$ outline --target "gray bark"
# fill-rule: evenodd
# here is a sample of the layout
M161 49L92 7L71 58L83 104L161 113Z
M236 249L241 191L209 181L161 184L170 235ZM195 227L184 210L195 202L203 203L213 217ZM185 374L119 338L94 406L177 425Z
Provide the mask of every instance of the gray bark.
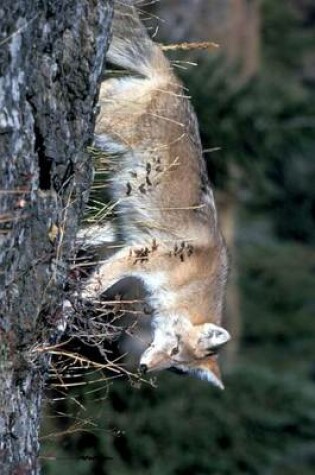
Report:
M38 436L42 397L48 362L47 355L35 351L56 334L56 322L66 280L68 263L74 250L74 236L86 201L91 180L91 165L87 152L93 129L96 102L106 49L112 10L112 0L2 0L0 7L0 474L39 474L38 451Z

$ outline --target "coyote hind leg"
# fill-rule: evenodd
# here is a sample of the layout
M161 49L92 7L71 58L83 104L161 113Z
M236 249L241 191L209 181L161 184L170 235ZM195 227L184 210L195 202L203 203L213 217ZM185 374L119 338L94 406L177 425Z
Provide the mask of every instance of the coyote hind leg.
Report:
M80 293L80 297L83 299L92 301L97 298L116 283L130 274L130 255L132 251L130 247L125 247L106 260L101 264L98 267L84 284Z
M153 239L152 243L141 245L126 246L99 266L83 286L80 296L86 300L91 300L95 299L109 288L122 279L129 276L137 277L146 281L146 276L162 270L162 263L169 254L169 247L161 246Z
M85 306L85 303L89 302L93 304L101 294L125 277L130 274L130 260L128 257L131 251L130 247L126 247L102 263L82 285L81 289L77 289L69 298L63 301L61 318L58 324L58 329L64 331L68 324L70 318L82 309L81 305Z

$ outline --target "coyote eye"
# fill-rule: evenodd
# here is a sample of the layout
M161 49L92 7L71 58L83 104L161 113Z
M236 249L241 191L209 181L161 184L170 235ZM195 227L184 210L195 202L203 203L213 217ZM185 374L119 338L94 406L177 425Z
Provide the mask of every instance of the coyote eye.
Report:
M179 353L179 347L177 346L175 347L171 350L171 351L170 355L173 356L174 356Z

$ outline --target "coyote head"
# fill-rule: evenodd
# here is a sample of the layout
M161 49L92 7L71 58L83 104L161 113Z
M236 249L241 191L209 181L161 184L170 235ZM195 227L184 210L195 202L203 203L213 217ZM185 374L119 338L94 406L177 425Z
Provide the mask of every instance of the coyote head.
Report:
M216 356L217 350L230 339L229 333L221 327L211 323L206 323L198 325L194 325L185 317L181 316L177 317L163 316L154 319L154 334L152 343L142 355L140 361L140 369L145 372L148 371L156 371L164 369L172 369L177 372L194 375L215 385L223 389L221 378Z

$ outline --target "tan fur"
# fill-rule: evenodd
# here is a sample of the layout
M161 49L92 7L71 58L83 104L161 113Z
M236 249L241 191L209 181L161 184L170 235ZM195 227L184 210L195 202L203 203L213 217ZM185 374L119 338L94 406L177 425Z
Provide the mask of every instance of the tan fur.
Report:
M116 154L116 171L111 182L112 196L117 202L120 229L126 245L97 269L82 290L82 297L92 300L125 276L134 276L141 279L151 294L151 303L154 309L153 327L154 333L152 345L146 350L139 363L148 370L172 367L195 374L220 386L221 382L216 357L210 355L229 339L228 333L220 327L227 268L226 249L218 227L215 206L203 159L196 118L183 86L176 77L159 47L151 41L139 19L131 0L116 0L113 28L113 38L108 55L112 63L129 69L134 74L123 77L105 80L100 91L100 112L96 127L96 145L107 152Z

